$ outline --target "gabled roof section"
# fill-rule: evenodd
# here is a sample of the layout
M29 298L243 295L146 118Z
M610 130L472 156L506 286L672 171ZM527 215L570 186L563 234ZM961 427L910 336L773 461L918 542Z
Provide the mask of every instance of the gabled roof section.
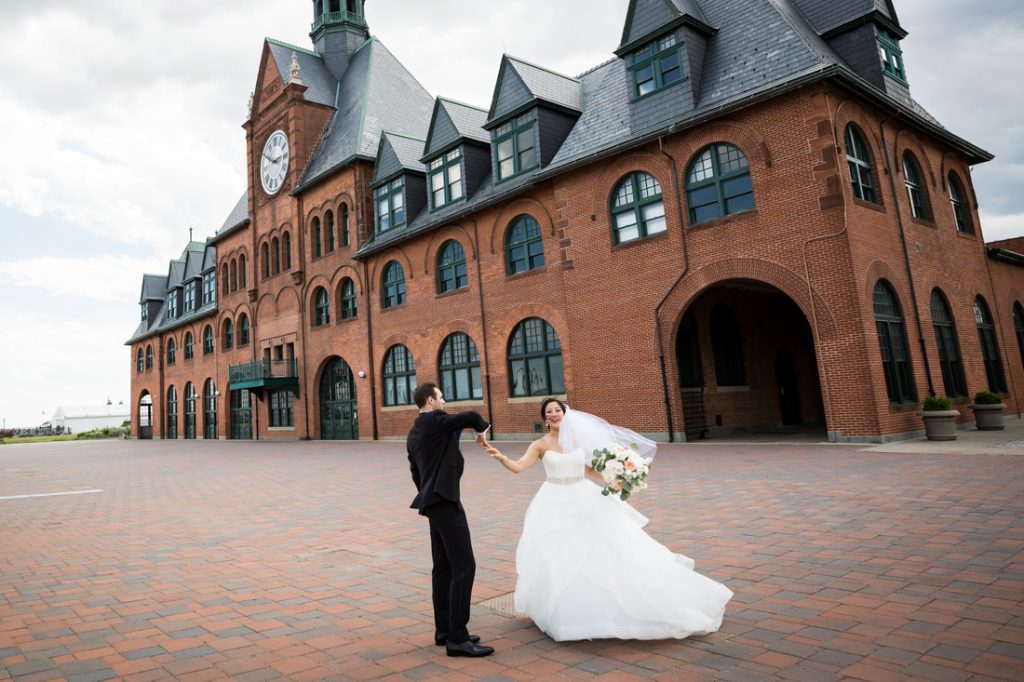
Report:
M899 25L895 9L889 0L791 0L818 34L826 37L852 24L859 23L872 16L879 19L897 32L900 38L905 37L907 33Z
M156 300L163 301L167 287L168 277L154 274L144 274L140 297L140 304L152 300Z
M338 108L314 153L296 192L326 177L336 169L358 158L374 161L383 130L425 140L434 99L378 39L371 38L353 54L349 67L339 85Z
M620 54L629 51L638 45L674 27L686 24L707 35L713 34L715 30L708 21L697 0L630 0L620 45L615 53Z
M242 195L220 228L208 242L212 244L252 221L251 220L248 211L248 192L247 190L242 193Z
M420 159L423 154L424 140L404 136L389 132L382 133L374 172L373 183L389 179L402 171L411 171L424 174L426 169Z
M515 58L508 55L503 56L491 106L485 126L489 128L493 127L504 119L516 114L534 102L544 102L557 108L579 113L582 109L581 83L578 79L563 75Z
M435 104L424 151L423 161L446 150L464 139L485 144L490 144L490 137L483 127L487 119L488 112L483 109L452 100L438 97Z
M208 245L204 252L202 263L202 271L205 272L216 268L216 251L215 247Z
M184 277L185 269L185 260L174 260L169 263L167 282L167 291L169 291L175 287L181 285Z
M319 54L306 49L267 37L266 41L284 84L289 83L291 76L291 54L296 54L300 69L300 76L302 81L308 88L305 93L306 100L334 107L337 94L337 81L327 68Z

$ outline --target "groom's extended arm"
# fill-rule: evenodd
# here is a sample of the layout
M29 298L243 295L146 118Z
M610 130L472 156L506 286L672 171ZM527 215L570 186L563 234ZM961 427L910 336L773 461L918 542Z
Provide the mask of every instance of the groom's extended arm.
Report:
M421 488L421 482L420 473L414 457L411 452L407 450L412 478L418 492Z
M479 433L484 433L490 428L490 424L477 412L470 411L461 413L453 414L442 413L441 418L441 425L447 431L451 432L472 429Z

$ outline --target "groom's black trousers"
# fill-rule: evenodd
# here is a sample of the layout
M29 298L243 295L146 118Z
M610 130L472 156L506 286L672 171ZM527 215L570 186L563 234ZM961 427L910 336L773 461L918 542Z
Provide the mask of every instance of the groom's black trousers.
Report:
M467 626L470 616L470 602L476 567L466 515L460 503L442 500L423 509L429 520L433 563L432 578L433 605L435 616L435 629L437 633L446 633L449 641L455 644L467 642L469 637Z

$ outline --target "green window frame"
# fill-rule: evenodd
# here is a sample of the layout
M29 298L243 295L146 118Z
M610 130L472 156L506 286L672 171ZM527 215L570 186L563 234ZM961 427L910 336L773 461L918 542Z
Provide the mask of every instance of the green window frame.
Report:
M495 177L501 182L533 169L539 165L537 130L537 113L531 110L500 126L492 134L492 146L494 153Z
M335 219L333 211L328 210L325 215L324 227L325 243L325 249L328 254L335 250Z
M848 124L845 129L844 138L846 155L853 193L856 198L874 203L879 203L875 187L871 154L861 134L853 124Z
M204 329L203 336L203 350L204 356L214 352L214 334L211 326L207 325Z
M438 254L437 263L437 280L438 294L467 288L468 284L467 267L465 253L461 244L456 240L449 240L443 244Z
M145 356L145 368L147 371L152 370L153 366L153 349L152 345L147 345Z
M137 369L137 373L142 373L144 370L144 353L141 347L137 349L136 359Z
M687 199L690 224L696 224L755 208L752 184L747 157L737 146L727 143L715 143L706 147L697 154L687 170L686 181Z
M268 243L264 242L261 246L262 268L263 279L270 279L270 256Z
M1000 355L993 321L987 305L982 297L978 296L974 303L974 315L979 337L979 341L982 352L989 390L995 393L1007 393L1007 386Z
M216 282L215 271L211 271L203 275L202 305L205 307L215 302L216 298L215 291L216 287L215 286Z
M175 340L172 338L168 340L167 349L167 365L174 365L176 361L176 345Z
M390 261L385 267L382 277L382 308L387 309L406 303L406 286L403 267L396 261Z
M383 401L384 406L408 405L413 403L413 394L417 386L415 364L412 354L407 347L398 343L387 351L382 367L382 375L384 388Z
M968 395L966 380L954 320L947 301L943 293L937 288L932 291L930 302L930 307L945 395L952 397L959 397Z
M294 395L288 390L271 391L269 408L270 416L270 427L294 427Z
M879 49L883 70L886 74L892 76L906 85L907 81L902 54L898 39L886 30L880 28L878 31L878 41Z
M204 393L203 397L204 409L204 439L209 440L217 440L217 399L218 395L213 378L208 378L204 384Z
M271 242L272 264L272 270L273 274L277 274L281 271L280 242L278 238L274 237Z
M238 325L239 326L238 345L240 347L248 345L249 341L250 327L247 315L243 313L240 317Z
M633 172L621 181L616 187L612 195L610 212L612 216L613 242L619 244L665 232L667 227L660 183L650 174L642 172Z
M458 332L448 336L441 345L438 361L438 372L440 379L440 387L447 401L482 399L483 395L481 379L481 370L477 346L466 333Z
M229 350L233 348L234 344L234 324L232 320L229 319L225 321L222 333L223 345L223 350Z
M196 406L197 396L195 387L192 382L187 382L185 389L184 435L184 439L196 439Z
M167 397L167 421L166 432L164 437L168 439L177 439L177 435L178 401L176 388L173 385L168 388Z
M559 338L553 327L543 319L532 317L521 321L514 329L510 338L508 352L509 388L512 397L541 396L565 393L562 351Z
M342 246L350 246L349 225L349 209L347 204L342 203L340 210L341 217L340 222L340 241Z
M196 305L196 295L197 291L196 282L193 280L186 283L184 289L184 303L183 307L184 313L194 312Z
M435 158L428 163L428 185L432 211L464 198L464 187L461 148L457 147Z
M176 290L168 294L166 301L167 305L167 312L166 316L168 320L175 319L178 313L178 301L177 292Z
M974 234L974 230L967 204L964 199L965 195L962 185L957 175L951 171L948 177L948 183L951 206L955 219L957 230L966 234Z
M283 270L290 270L292 265L291 260L291 244L290 233L286 231L282 237L283 259Z
M927 221L930 217L928 209L928 204L925 186L922 181L920 167L910 150L904 152L902 160L902 167L906 189L913 218Z
M313 258L318 258L322 256L322 231L321 222L319 217L315 217L312 221L312 238Z
M406 220L404 188L404 179L400 177L380 187L375 190L375 197L377 228L379 234L404 225Z
M343 320L356 318L358 312L356 291L354 283L351 278L345 278L342 282L340 289L340 294L339 317Z
M523 214L514 219L507 230L505 238L506 268L507 275L513 275L544 267L544 260L543 241L539 224L533 217Z
M874 288L873 295L873 307L888 397L890 404L902 404L913 403L917 401L916 387L913 379L909 348L902 310L896 295L890 284L883 280L879 280Z
M149 305L147 301L146 303L141 304L141 322L148 322L148 309Z
M325 288L319 286L314 293L314 326L318 327L330 324L330 303L328 294Z
M192 359L194 355L194 350L193 337L191 332L186 332L184 339L184 356L186 360Z
M681 50L682 43L675 31L654 40L630 55L630 68L634 99L638 99L659 91L673 84L684 80Z

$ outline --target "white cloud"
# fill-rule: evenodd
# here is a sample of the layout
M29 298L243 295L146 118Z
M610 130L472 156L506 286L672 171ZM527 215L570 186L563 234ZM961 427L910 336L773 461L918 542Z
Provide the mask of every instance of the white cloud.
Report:
M94 300L120 302L130 307L138 301L143 273L162 274L166 273L167 263L124 256L107 255L86 259L80 259L45 256L10 262L0 262L0 283L33 288L64 297L82 297ZM132 331L123 329L120 334L127 335Z
M1001 215L991 215L982 210L979 211L983 234L986 241L993 241L1016 237L1024 236L1024 213Z

